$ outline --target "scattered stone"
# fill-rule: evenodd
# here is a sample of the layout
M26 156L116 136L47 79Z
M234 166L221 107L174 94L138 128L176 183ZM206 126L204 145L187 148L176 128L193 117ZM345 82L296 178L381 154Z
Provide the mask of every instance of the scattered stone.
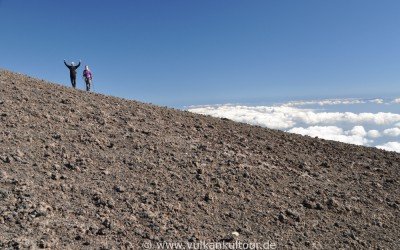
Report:
M77 166L75 164L68 162L70 163L66 163L65 166L67 168L71 170L77 170Z
M294 219L295 221L299 222L300 220L300 216L298 212L294 210L288 209L285 211L287 215Z
M61 170L61 166L57 164L54 164L53 167L53 169L57 171Z
M329 198L327 202L327 205L329 209L337 208L339 205L338 201L332 197L333 198Z
M278 220L283 223L286 221L286 216L282 213L281 212L278 216Z
M4 161L2 162L5 163L11 163L12 161L10 157L8 156L0 156L0 160Z
M56 180L60 179L60 176L58 174L54 173L51 174L51 179Z
M109 233L109 230L106 228L101 228L97 231L97 235L103 235L103 236Z
M56 133L52 135L52 138L57 140L61 140L61 134L57 133Z
M102 223L102 225L111 230L113 229L113 225L115 225L111 222L112 221L108 219L104 219Z
M204 199L206 202L210 202L213 201L214 198L212 194L211 193L207 193L204 197Z
M313 209L316 205L315 202L311 201L308 199L304 199L302 205L307 208L309 209Z
M324 208L322 204L320 203L316 203L315 209L319 210L323 210Z
M0 201L3 201L7 199L9 195L9 191L8 191L4 189L0 189Z
M322 161L321 166L325 168L329 168L330 166L328 162L323 162Z
M126 191L126 188L122 186L117 186L115 187L115 191L116 191L120 193L122 193Z

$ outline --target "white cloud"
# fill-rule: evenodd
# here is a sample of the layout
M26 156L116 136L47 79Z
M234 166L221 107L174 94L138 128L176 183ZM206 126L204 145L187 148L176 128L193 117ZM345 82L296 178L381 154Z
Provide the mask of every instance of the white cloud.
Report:
M386 144L375 146L378 148L383 149L388 151L392 151L400 153L400 142L389 142L385 143Z
M351 135L359 136L364 137L368 134L367 133L364 128L363 126L354 126L353 129L348 132Z
M390 141L390 136L400 136L400 114L388 112L380 112L376 113L366 112L357 113L351 112L329 112L317 109L313 109L301 107L305 105L312 105L361 104L365 104L372 103L379 104L383 103L383 99L360 100L354 99L341 100L331 99L333 100L291 102L277 106L249 106L228 104L213 106L197 106L189 107L188 110L192 112L216 117L227 118L236 121L275 129L279 129L294 133L360 145L365 145L372 146L379 143L379 147L384 149L395 148L400 142ZM370 104L365 106L365 110L369 110ZM382 109L389 105L381 105ZM357 110L364 107L360 105ZM373 141L377 138L380 138L375 142ZM339 109L343 110L344 106ZM398 101L400 104L400 97Z
M290 118L290 114L295 112L294 108L286 107L276 107L258 106L254 107L240 106L222 105L216 107L214 106L191 108L190 107L189 111L202 114L209 115L217 117L222 117L230 119L235 121L277 129L284 129L289 128L295 125L295 121Z
M400 104L400 98L397 98L392 101L394 103Z
M356 99L328 99L324 100L320 100L302 101L293 101L283 104L283 106L296 106L315 105L323 106L326 105L340 105L359 104L364 104L365 102L364 100Z
M382 104L385 102L383 101L385 100L378 98L377 99L369 100L369 102L377 104Z
M365 138L366 134L367 134L365 130L362 126L357 126L353 127L353 129L348 131L344 131L343 129L336 126L312 126L307 128L299 127L291 128L288 132L311 136L312 137L317 137L325 139L360 145L367 145L372 142L372 141Z
M367 136L371 138L377 138L381 136L380 132L377 130L370 130L367 132Z
M299 116L307 123L322 123L324 124L341 122L358 123L370 123L379 125L383 125L390 124L395 122L400 121L400 115L398 114L378 112L380 113L361 113L357 114L350 112L343 112L345 113L337 112L321 112L314 115L315 119L305 119L301 117L304 113L300 113Z
M393 128L385 129L383 132L384 135L395 137L400 136L400 129L399 127L395 127Z
M330 105L343 105L360 104L364 104L368 102L371 103L380 104L384 104L385 102L383 99L379 98L367 100L360 99L354 98L349 98L347 99L329 99L321 100L301 101L294 101L288 102L282 105L283 106L292 106L290 107L296 106L296 107L308 105L317 105L321 106ZM400 102L400 97L399 100Z
M378 125L389 125L400 121L400 114L388 113L381 112L377 113L358 113L358 114L350 112L318 112L317 110L296 108L297 107L281 106L274 107L272 106L256 106L223 105L217 106L193 107L188 110L192 112L219 117L224 117L235 121L248 123L254 125L258 125L271 128L280 129L287 129L293 127L298 123L303 123L309 125L333 125L339 123L361 124L366 123Z

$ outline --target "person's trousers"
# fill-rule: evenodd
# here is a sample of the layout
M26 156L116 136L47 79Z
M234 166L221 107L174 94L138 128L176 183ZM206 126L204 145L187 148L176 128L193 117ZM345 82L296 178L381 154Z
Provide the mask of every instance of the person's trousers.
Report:
M76 76L71 75L70 77L72 86L74 88L76 88Z
M89 79L87 79L85 80L86 84L86 91L90 91L91 84L91 80Z

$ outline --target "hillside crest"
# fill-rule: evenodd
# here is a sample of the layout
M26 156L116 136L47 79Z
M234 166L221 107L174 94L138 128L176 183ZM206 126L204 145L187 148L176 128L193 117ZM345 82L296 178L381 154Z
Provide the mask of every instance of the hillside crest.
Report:
M376 149L311 138L186 112L98 94L75 90L0 69L0 248L101 249L141 249L144 243L177 242L274 242L280 248L310 248L319 249L342 248L399 248L400 200L399 176L400 154Z

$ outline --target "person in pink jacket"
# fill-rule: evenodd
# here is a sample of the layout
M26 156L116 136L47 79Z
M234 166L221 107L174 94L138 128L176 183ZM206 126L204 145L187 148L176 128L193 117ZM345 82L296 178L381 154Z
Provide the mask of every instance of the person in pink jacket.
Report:
M90 91L90 90L92 83L93 76L91 70L90 72L89 66L85 66L85 70L83 72L83 77L85 81L86 85L86 90L89 91Z

